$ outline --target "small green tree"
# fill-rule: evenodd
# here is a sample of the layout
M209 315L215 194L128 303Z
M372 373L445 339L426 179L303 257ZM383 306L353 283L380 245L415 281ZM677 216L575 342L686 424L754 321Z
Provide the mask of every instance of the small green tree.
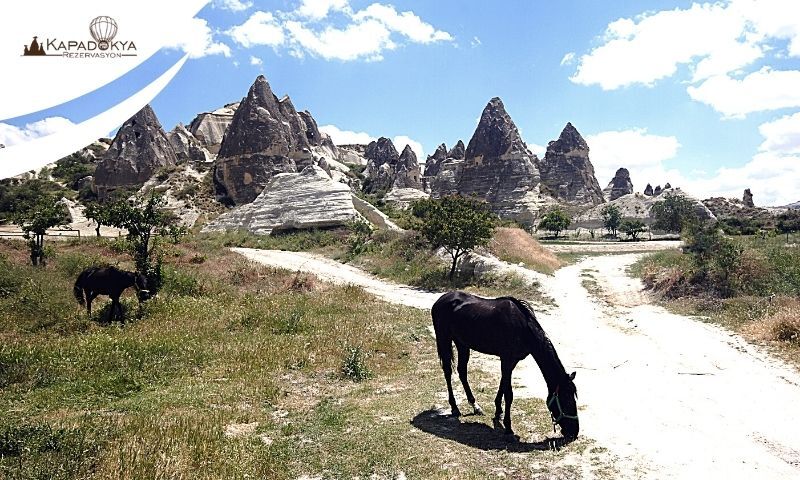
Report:
M699 222L699 219L692 201L683 196L670 193L665 195L664 200L654 203L651 210L651 215L655 220L652 226L654 229L674 233L679 233L692 224Z
M111 217L113 208L110 205L102 204L96 202L92 202L87 204L84 212L86 217L96 223L96 227L95 229L97 238L101 236L100 231L102 225L111 225Z
M634 219L627 219L622 221L619 227L620 231L628 236L635 241L638 239L638 235L646 231L647 229L646 225L642 221Z
M443 247L451 257L452 262L448 277L451 281L459 258L477 246L488 244L493 234L497 217L490 211L489 206L486 202L473 198L466 198L459 195L454 195L436 199L425 199L415 202L412 206L412 213L421 220L420 232L434 248Z
M613 237L617 237L617 230L619 229L621 222L621 214L619 209L616 205L610 204L604 207L601 211L604 227Z
M571 223L571 219L568 214L559 208L555 208L546 214L539 223L539 228L552 232L555 238L559 237L560 232L568 228Z
M65 206L50 195L44 195L28 203L21 205L21 209L13 217L13 222L21 228L30 248L30 257L33 266L45 266L45 255L43 241L47 229L66 224L69 218Z
M151 195L145 202L129 202L121 201L101 206L107 210L101 215L106 215L109 224L118 228L123 228L128 231L127 238L130 244L131 252L138 272L146 276L151 292L155 293L159 290L162 281L161 266L161 258L158 248L157 237L172 236L176 238L186 232L183 228L176 225L175 218L163 209L165 202L162 196Z

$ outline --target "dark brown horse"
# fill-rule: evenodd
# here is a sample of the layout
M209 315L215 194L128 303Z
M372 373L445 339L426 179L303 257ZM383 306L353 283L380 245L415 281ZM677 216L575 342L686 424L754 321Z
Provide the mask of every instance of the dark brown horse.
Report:
M530 306L524 301L511 297L486 299L462 292L450 292L439 298L432 308L432 315L438 353L444 373L452 415L459 416L460 412L453 394L451 382L453 355L452 346L454 342L458 353L457 371L468 400L477 415L483 413L476 402L467 380L467 366L471 349L487 354L499 356L501 361L501 380L495 400L495 423L499 424L502 409L501 400L505 398L505 413L503 424L506 434L513 435L510 413L513 396L511 381L512 371L520 360L532 355L542 373L548 389L547 403L554 425L559 424L563 436L570 441L578 436L579 428L576 400L575 373L567 374L551 342L538 322Z
M151 296L147 286L147 281L145 276L139 273L120 270L112 266L92 266L81 272L75 282L73 291L76 298L81 305L86 305L88 315L91 316L91 303L99 295L108 295L112 301L108 321L111 322L118 311L123 322L121 305L119 299L123 291L132 286L136 289L139 302L146 300Z

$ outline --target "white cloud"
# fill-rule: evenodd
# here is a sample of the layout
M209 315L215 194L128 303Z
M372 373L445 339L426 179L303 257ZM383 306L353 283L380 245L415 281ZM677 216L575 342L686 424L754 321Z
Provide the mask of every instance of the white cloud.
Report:
M325 125L318 127L320 131L328 134L331 138L334 144L338 145L357 144L367 144L376 139L376 137L374 137L365 132L358 132L342 130L333 125Z
M402 152L408 144L411 148L416 155L419 163L424 163L426 159L424 155L424 149L422 144L414 140L407 136L401 135L393 137L392 141L398 151L398 152Z
M284 43L285 37L284 30L278 20L271 12L257 11L252 14L244 23L233 27L226 32L238 44L246 48L258 45L278 46Z
M214 0L212 5L215 7L236 12L244 11L252 7L253 3L251 1L229 0Z
M407 37L413 42L425 44L438 41L451 41L453 38L450 34L444 31L437 30L431 25L424 22L417 16L413 12L409 11L398 13L393 6L374 3L365 9L354 14L352 18L357 22L367 21L371 19L380 22L387 28L392 31L397 32Z
M735 72L762 58L769 50L781 55L784 40L789 44L786 53L790 56L800 56L800 3L794 0L733 0L726 3L696 3L686 9L676 9L642 14L633 19L623 18L609 24L600 45L581 57L572 81L584 85L598 85L606 91L636 84L651 86L658 80L674 75L680 65L687 65L692 73L692 82L698 82L712 77Z
M339 11L349 9L348 0L303 0L300 6L296 11L299 15L316 20L324 19L330 11Z
M335 145L359 144L368 144L378 138L366 132L357 132L339 129L336 125L324 125L319 127L320 131L329 135ZM416 155L419 162L423 164L426 158L423 145L419 142L405 135L397 135L392 138L392 142L395 146L398 152L402 152L406 145L409 145Z
M72 121L63 117L49 117L38 121L27 124L23 127L19 127L5 123L0 123L0 143L8 147L52 134L75 125Z
M759 132L765 137L765 141L761 144L760 149L762 151L787 154L800 154L800 112L791 115L785 116L773 121L765 123L759 126Z
M540 158L543 158L546 152L546 147L538 144L530 143L526 143L527 147L528 145L529 150Z
M472 47L477 47L481 45L482 45L482 43L479 37L475 36L474 36L470 43Z
M284 25L295 43L304 50L322 58L349 61L360 59L377 61L382 59L381 51L396 49L396 44L391 40L389 30L382 24L376 21L368 21L349 25L344 29L329 27L320 32L316 32L306 27L303 23L296 21L289 21ZM294 51L298 55L302 52Z
M732 198L741 198L745 188L750 188L754 196L755 204L763 206L777 206L799 201L800 197L797 186L800 181L800 156L792 155L783 155L771 152L763 152L754 156L751 161L740 167L729 168L725 167L717 170L713 176L705 179L693 179L685 180L683 184L687 192L701 195L702 199L711 196L722 196Z
M567 65L571 65L574 61L575 57L575 53L573 52L569 52L563 56L561 61L560 62L560 66Z
M768 67L764 67L760 70L750 74L739 80L726 75L713 76L696 87L690 85L687 90L692 99L709 105L727 117L742 118L748 113L792 107L800 107L800 71L795 70L781 71L772 70Z
M637 128L619 131L607 131L587 136L586 141L590 148L590 159L595 169L596 177L603 188L612 179L617 169L621 167L628 168L631 174L631 178L637 191L642 191L647 182L669 182L675 184L661 175L667 175L662 162L675 157L680 146L677 138L673 136L664 136L648 134L646 129Z
M263 65L263 61L259 58L254 56L250 56L250 60L249 61L250 65L257 66L261 66Z
M394 6L374 3L362 10L353 12L347 0L304 0L296 10L288 12L256 12L242 24L231 28L226 32L240 45L246 48L255 45L285 46L291 56L302 58L307 54L329 60L353 61L357 60L374 61L383 60L383 51L392 50L406 42L424 44L454 40L449 33L435 28L410 11L398 12ZM345 21L334 24L327 20L331 11L340 12Z
M165 39L165 47L179 49L189 54L190 58L198 58L210 55L221 54L228 58L231 54L229 46L221 42L214 42L212 32L206 20L197 17L184 20L176 21L168 32L164 32Z

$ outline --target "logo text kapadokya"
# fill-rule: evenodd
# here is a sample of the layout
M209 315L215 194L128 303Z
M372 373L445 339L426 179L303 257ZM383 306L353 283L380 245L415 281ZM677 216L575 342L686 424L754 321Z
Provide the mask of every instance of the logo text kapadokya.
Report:
M137 48L134 40L127 40L116 39L118 28L116 21L112 18L107 16L97 16L89 24L89 32L92 39L60 39L56 37L46 39L41 42L36 35L29 45L24 45L23 56L56 56L64 58L118 58L137 55Z

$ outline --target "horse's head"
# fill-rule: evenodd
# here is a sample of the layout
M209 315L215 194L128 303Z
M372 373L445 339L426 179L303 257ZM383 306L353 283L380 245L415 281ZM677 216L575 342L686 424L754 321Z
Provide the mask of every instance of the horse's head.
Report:
M563 381L555 386L553 391L549 392L547 405L552 417L553 423L560 426L562 435L568 439L574 439L578 436L579 430L579 424L576 399L577 399L577 392L576 387L573 381L576 375L575 372L565 377Z
M135 282L137 293L138 300L141 302L150 299L153 295L149 288L147 279L145 275L138 273L136 275Z

